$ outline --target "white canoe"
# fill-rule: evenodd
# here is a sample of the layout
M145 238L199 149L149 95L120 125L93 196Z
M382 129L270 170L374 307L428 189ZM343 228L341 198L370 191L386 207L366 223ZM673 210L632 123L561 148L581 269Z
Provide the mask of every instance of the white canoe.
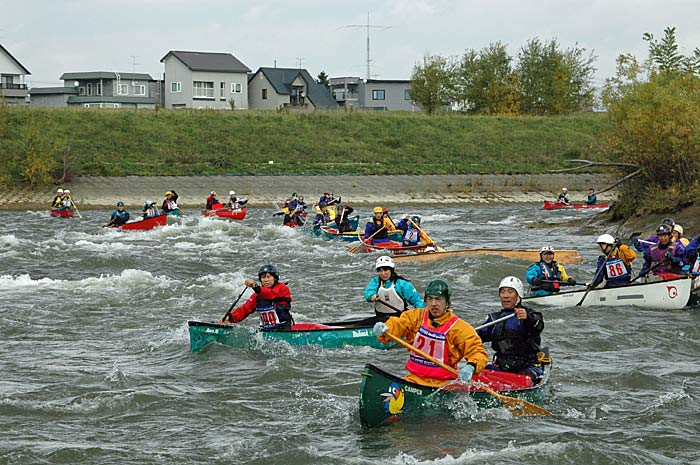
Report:
M634 306L659 309L680 309L686 306L689 302L693 280L688 278L681 278L672 280L635 284L629 286L603 289L594 289L589 292L581 305L586 307L595 306L613 307L618 306ZM585 289L537 297L526 297L522 299L525 305L535 305L561 307L575 307L585 294Z

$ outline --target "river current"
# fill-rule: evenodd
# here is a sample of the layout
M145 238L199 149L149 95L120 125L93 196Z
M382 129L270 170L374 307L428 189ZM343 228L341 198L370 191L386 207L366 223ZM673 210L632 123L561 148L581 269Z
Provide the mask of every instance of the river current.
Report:
M700 380L699 375L700 331L698 310L665 311L630 307L546 309L543 339L554 359L549 417L512 417L504 409L478 410L467 401L449 417L400 422L385 428L363 430L358 422L358 397L363 365L369 361L395 374L405 374L406 350L382 351L363 347L334 350L261 342L257 347L241 349L215 344L198 353L190 353L187 320L213 321L221 317L263 263L275 264L292 290L295 321L331 321L371 315L373 309L363 301L363 288L373 275L376 255L348 254L346 243L326 241L280 225L272 210L252 207L244 221L232 222L189 216L181 223L146 232L122 232L100 228L110 214L105 211L82 211L84 219L58 220L43 212L0 212L0 464L437 464L700 464ZM580 282L591 280L597 252L594 235L585 235L559 221L590 216L589 212L547 212L534 205L501 206L396 207L393 216L417 212L430 236L446 248L538 248L548 242L560 249L578 249L585 263L565 267ZM461 256L430 263L404 262L397 265L398 273L412 280L421 294L430 280L440 278L451 284L453 308L472 325L482 324L488 313L498 309L497 284L506 274L522 277L529 263L496 256ZM241 324L252 328L259 324L254 314ZM528 227L535 220L552 223L546 228ZM372 209L360 208L363 224Z

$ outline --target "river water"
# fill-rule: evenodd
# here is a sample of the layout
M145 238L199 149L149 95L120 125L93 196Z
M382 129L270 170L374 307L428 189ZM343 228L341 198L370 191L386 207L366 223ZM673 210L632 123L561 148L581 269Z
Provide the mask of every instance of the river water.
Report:
M468 402L450 418L424 419L372 430L361 429L357 409L361 370L367 361L400 375L408 354L402 349L383 351L366 348L323 350L261 342L258 347L241 349L213 344L197 354L189 351L187 320L216 321L242 291L245 277L254 277L260 264L275 263L292 290L295 321L328 321L370 315L373 310L361 299L377 256L346 253L347 244L325 241L282 226L270 209L252 209L242 223L189 217L183 223L145 232L120 232L101 228L109 212L85 211L82 219L51 219L46 212L0 212L0 374L0 464L217 464L234 463L275 464L700 464L700 384L697 358L700 353L700 320L698 310L664 311L630 308L546 309L543 339L554 360L549 417L511 417L505 410L477 411ZM567 271L582 282L591 279L596 252L595 237L555 223L573 217L588 218L589 212L546 212L533 205L512 206L397 207L395 215L419 213L429 234L446 248L537 248L548 242L559 248L579 249L585 264L567 266ZM529 263L495 256L456 257L435 263L399 263L397 271L414 282L421 294L430 280L441 277L453 287L453 305L459 315L476 326L498 307L497 284L507 274L523 276ZM545 228L528 227L536 219L553 224ZM241 324L256 327L253 316ZM371 209L359 209L365 219Z

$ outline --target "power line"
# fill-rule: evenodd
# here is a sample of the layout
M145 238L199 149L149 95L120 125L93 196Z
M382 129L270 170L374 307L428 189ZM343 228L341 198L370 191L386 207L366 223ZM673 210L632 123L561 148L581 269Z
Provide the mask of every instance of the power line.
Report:
M366 74L368 81L371 77L371 65L370 42L370 29L388 29L394 27L392 26L370 25L370 15L368 11L367 16L367 23L363 25L347 25L342 27L347 28L366 28Z

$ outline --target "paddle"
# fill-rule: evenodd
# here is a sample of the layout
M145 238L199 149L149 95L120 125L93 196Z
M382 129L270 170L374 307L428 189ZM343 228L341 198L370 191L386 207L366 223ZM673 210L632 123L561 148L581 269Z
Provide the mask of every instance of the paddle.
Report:
M408 218L412 225L417 229L423 234L424 234L430 243L429 245L433 245L437 247L439 251L440 249L445 250L438 246L438 245L428 234L409 217L410 218Z
M605 264L616 247L614 244L606 255L601 267L597 271L592 281L586 286L586 290L584 294L580 300L575 306L581 306L588 294L592 289L594 284L604 269L605 268Z
M664 259L652 265L643 275L641 274L630 281L630 283L632 283L643 277L645 277L653 270L657 268L666 262L666 260Z
M350 247L347 251L350 253L357 253L357 252L362 244L361 244L354 246ZM382 230L386 228L383 226L380 228L371 235L366 241L368 241L371 245L371 239ZM360 242L362 243L362 238L360 238Z
M473 383L478 387L488 394L498 399L504 407L508 409L512 415L516 416L525 415L549 415L551 412L541 407L521 399L507 396L500 394L482 383ZM459 377L459 372L452 367L429 355L423 352L407 342L396 336L386 331L383 335L401 345L405 348L438 365L453 374Z
M247 285L239 295L235 302L231 305L227 311L221 319L222 322L225 322L229 317L230 313L241 298L248 288Z
M395 311L397 315L399 315L403 312L392 305L387 302L386 302L382 300L378 299L374 301L377 302L378 302Z
M496 324L514 317L517 316L515 312L511 314L493 321L489 322L474 328L475 331L477 331Z
M557 283L561 285L566 285L570 286L583 285L587 286L589 284L585 283L571 283L567 281L549 280L541 280L542 283Z
M78 217L82 219L82 215L81 215L75 202L71 199L71 202L74 209L78 215Z
M102 228L108 227L113 225L114 223L115 218L111 218L109 222L103 225L102 224Z

